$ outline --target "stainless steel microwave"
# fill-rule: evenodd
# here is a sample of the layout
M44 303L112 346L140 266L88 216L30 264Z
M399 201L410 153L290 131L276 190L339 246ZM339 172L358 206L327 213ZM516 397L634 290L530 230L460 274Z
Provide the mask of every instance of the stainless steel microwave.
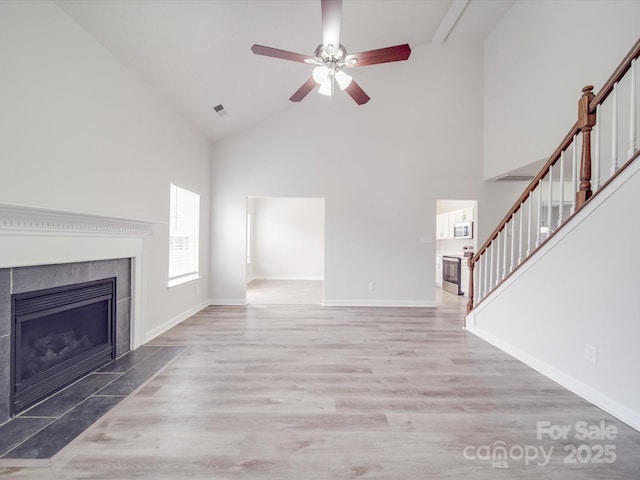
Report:
M454 238L459 239L469 239L473 238L473 221L463 221L461 222L455 222L453 231L454 235Z

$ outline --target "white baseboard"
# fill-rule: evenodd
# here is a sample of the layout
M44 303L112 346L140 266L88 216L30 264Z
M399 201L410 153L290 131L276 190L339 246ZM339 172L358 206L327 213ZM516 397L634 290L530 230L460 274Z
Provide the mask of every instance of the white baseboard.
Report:
M210 301L206 300L169 320L145 333L144 340L145 344L150 341L193 315L210 305Z
M470 332L520 361L569 390L635 429L640 431L640 413L613 399L599 391L532 355L514 345L505 341L482 329L475 326L475 317L468 316L466 329Z
M323 276L287 276L265 275L253 275L250 281L253 280L304 280L321 281L324 279Z
M401 300L322 300L322 306L356 307L392 307L415 308L435 308L437 305L435 301Z
M208 301L208 305L217 306L246 306L247 304L246 299L211 299Z

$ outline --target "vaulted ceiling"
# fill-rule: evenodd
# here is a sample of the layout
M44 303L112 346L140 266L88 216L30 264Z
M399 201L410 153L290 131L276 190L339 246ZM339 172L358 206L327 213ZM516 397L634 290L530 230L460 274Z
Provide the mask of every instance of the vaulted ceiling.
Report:
M289 108L305 108L304 102L295 105L287 100L310 75L312 66L254 55L250 49L254 43L310 55L322 40L320 0L93 0L89 1L57 0L59 6L131 71L171 105L210 140L214 142ZM343 3L341 43L352 53L407 43L413 48L429 44L482 42L510 7L514 0L348 0ZM375 68L393 68L393 63L350 70L356 80L362 75L375 75ZM219 116L212 107L223 104L228 115ZM362 85L375 102L376 93Z

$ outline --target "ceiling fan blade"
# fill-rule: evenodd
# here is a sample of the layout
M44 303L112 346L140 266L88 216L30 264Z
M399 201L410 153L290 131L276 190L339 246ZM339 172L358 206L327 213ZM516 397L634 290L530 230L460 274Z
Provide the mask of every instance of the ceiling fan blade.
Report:
M350 59L354 59L358 62L349 65L354 67L361 66L366 66L376 64L407 60L410 56L411 50L409 44L404 44L395 46L374 50L348 55L346 59L348 66Z
M289 100L293 102L299 102L307 96L314 88L317 84L312 76L291 96Z
M250 48L254 54L277 58L298 62L305 63L309 63L305 60L313 60L313 57L297 53L264 46L255 44Z
M321 0L323 34L323 45L326 49L329 45L333 45L334 49L334 53L339 48L340 42L341 15L342 13L342 0Z
M358 105L362 105L368 102L370 98L358 84L353 80L352 80L349 85L344 89L353 99Z

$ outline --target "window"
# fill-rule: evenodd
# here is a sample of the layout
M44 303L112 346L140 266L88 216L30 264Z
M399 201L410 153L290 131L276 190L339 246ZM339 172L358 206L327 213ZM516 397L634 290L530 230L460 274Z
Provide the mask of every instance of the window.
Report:
M198 278L199 256L199 213L200 195L175 185L172 183L170 187L169 257L169 287L174 286Z

